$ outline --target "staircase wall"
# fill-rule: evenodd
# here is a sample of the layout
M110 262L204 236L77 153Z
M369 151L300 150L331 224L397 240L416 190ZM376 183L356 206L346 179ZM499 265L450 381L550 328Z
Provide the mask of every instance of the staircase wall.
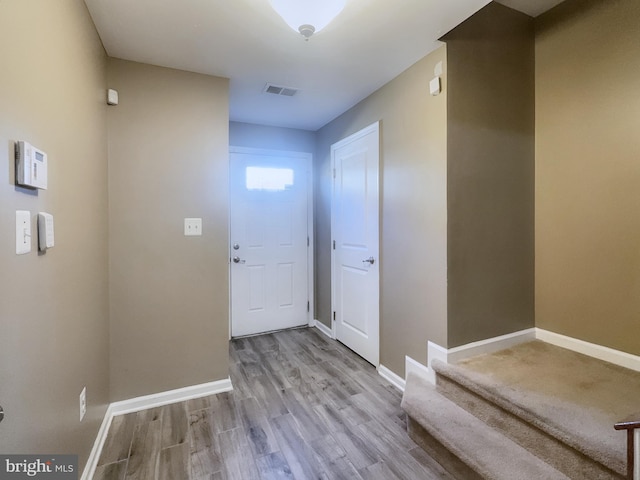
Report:
M448 248L448 344L449 348L534 327L534 47L534 24L532 18L496 3L491 3L443 37L447 45L448 82L447 129Z
M640 206L640 175L638 121L640 117L640 98L638 94L640 29L640 3L636 0L601 1L583 0L567 0L536 20L536 327L636 355L640 355L640 338L637 334L640 303L638 292L638 265L640 261L640 217L637 213Z

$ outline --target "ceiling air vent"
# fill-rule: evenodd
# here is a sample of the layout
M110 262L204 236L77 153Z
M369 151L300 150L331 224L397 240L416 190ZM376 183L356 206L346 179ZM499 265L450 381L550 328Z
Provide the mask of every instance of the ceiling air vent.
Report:
M267 83L264 89L265 93L291 97L297 94L299 90L295 88L275 85L273 84Z

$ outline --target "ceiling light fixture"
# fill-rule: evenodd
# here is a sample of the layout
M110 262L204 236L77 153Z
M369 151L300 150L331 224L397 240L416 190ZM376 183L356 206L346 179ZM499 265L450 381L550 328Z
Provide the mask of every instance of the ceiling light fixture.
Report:
M319 32L331 22L345 7L346 0L269 0L272 7L294 31L298 32L307 40L315 33Z

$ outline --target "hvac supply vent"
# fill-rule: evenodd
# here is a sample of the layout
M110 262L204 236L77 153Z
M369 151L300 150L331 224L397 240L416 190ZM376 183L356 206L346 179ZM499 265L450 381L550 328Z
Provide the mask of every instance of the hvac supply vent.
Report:
M299 90L295 88L275 85L273 84L267 83L263 92L276 95L285 96L291 97L297 94Z

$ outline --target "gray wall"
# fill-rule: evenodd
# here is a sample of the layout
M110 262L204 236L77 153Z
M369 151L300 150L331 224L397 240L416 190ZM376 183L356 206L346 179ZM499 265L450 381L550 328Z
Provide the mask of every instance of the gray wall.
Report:
M105 99L106 77L106 56L83 2L76 0L2 0L0 4L0 195L0 403L5 408L6 418L0 425L0 453L79 453L81 469L85 463L108 404L108 309L107 124ZM14 186L14 142L18 140L25 140L44 150L49 160L49 189L37 193ZM42 256L37 253L35 216L39 210L53 214L55 222L55 246ZM15 213L17 209L30 211L33 217L30 255L15 255ZM79 393L85 385L87 389L88 411L83 423L79 421Z
M491 3L445 36L449 74L447 115L448 119L448 348L533 327L534 321L534 30L532 18L496 3Z
M119 60L109 59L109 86L119 91L120 105L108 109L109 142L110 305L111 309L111 400L118 400L228 378L229 293L228 276L228 80L224 79ZM186 217L202 217L204 234L199 237L184 237L182 220Z
M319 130L316 169L316 318L329 326L331 322L331 242L330 219L332 181L330 148L332 144L381 119L381 292L380 362L397 374L404 375L405 354L425 364L427 340L446 345L446 137L446 50L444 46L418 62L382 88ZM434 74L434 66L442 61L445 73L443 77L444 93L436 97L429 95L428 84Z
M640 79L640 2L633 0L604 1L569 0L536 20L536 325L541 328L637 355L640 351L638 316L640 309L639 281L640 249L640 163L639 159Z
M316 133L311 131L296 129L275 127L237 122L229 122L229 145L238 147L312 153L315 153Z

